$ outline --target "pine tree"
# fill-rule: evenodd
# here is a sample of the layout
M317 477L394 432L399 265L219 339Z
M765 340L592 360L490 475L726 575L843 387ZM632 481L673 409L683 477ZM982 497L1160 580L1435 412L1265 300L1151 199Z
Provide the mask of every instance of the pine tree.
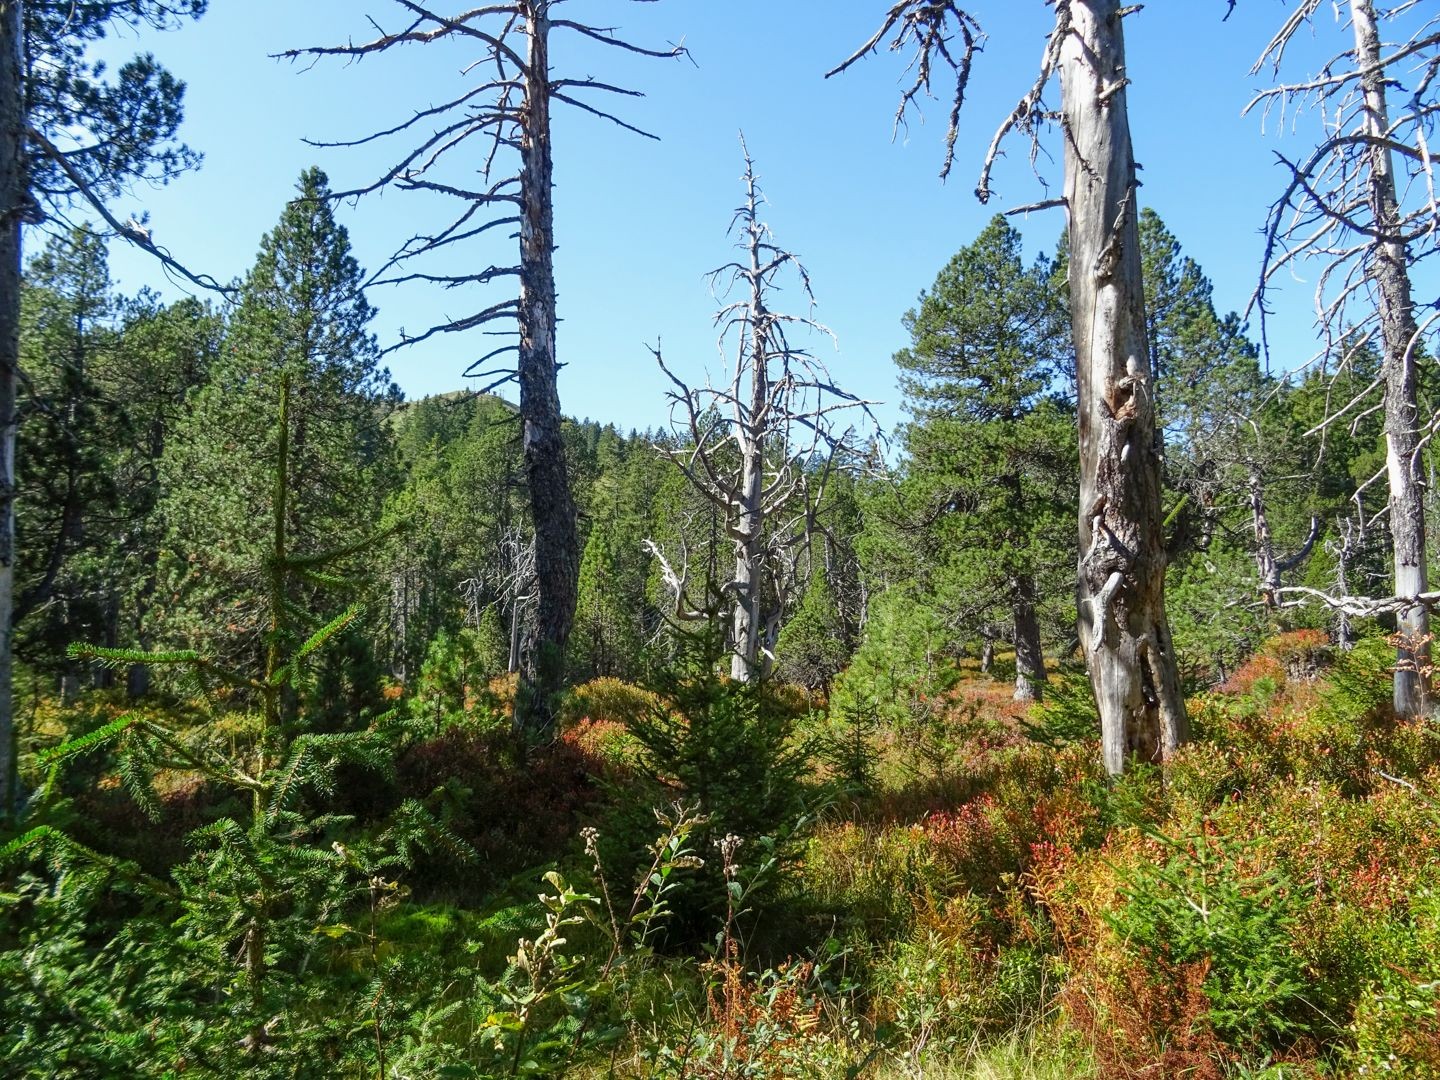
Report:
M171 549L191 552L192 562L169 565L172 616L168 633L191 643L213 639L213 615L223 611L226 647L262 648L264 584L257 572L268 539L267 516L276 499L270 468L281 433L266 418L275 414L283 379L293 387L287 430L290 490L285 528L294 543L314 547L340 547L367 534L379 520L386 495L394 485L391 439L385 420L399 394L378 362L378 349L367 327L374 314L362 293L363 273L351 254L347 231L334 220L325 174L314 168L301 175L298 196L288 204L277 226L262 241L255 265L240 286L239 304L227 330L224 350L167 450L163 467L167 490L163 508ZM362 572L355 559L336 572ZM304 604L304 594L287 598Z
M911 522L901 546L931 548L923 557L933 568L932 585L954 622L974 628L992 621L1011 624L1017 657L1016 698L1038 698L1045 680L1040 617L1041 596L1064 595L1059 579L1074 563L1069 486L1076 467L1071 414L1058 389L1069 354L1063 331L1064 306L1054 288L1052 263L1043 257L1027 267L1022 259L1021 236L1004 218L997 215L975 241L957 253L904 321L913 343L895 357L914 422L904 430L909 460L899 519Z
M108 533L119 524L118 491L106 460L122 437L120 409L101 390L102 368L113 365L119 336L104 241L90 230L80 229L54 238L29 266L22 308L21 358L28 376L20 405L23 418L19 454L18 587L13 613L14 626L25 633L19 647L53 672L48 660L77 638L101 639L108 624L107 609L117 602L98 566Z
M16 600L17 648L34 670L59 672L65 644L78 638L114 645L144 643L144 615L152 597L160 542L153 511L158 497L157 467L169 433L187 395L203 378L216 347L217 320L203 305L189 300L164 309L151 295L129 301L112 293L104 238L83 227L53 239L31 263L27 274L21 352L27 372L20 447L19 590Z
M778 674L784 679L810 689L828 693L831 683L849 658L847 636L822 561L815 559L813 553L809 580L800 604L779 635L776 650Z
M184 86L146 54L124 64L110 80L104 63L88 61L87 49L113 29L146 25L163 30L203 14L207 0L31 0L0 5L0 204L8 208L0 225L0 818L12 815L16 798L12 690L12 607L15 594L15 553L14 492L19 359L22 228L81 197L98 207L136 178L163 184L199 159L174 139L181 117ZM154 251L143 226L125 235Z
M635 598L633 575L625 573L629 568L617 540L625 524L608 517L597 522L590 532L581 561L576 621L571 646L571 660L576 678L583 680L605 676L634 677L639 671L641 644L633 602ZM643 598L643 579L641 575L640 582Z

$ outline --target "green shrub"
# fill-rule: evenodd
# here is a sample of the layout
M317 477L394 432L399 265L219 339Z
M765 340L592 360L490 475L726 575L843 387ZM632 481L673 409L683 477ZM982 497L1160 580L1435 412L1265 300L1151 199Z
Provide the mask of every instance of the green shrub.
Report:
M1216 1032L1242 1050L1279 1045L1308 1029L1305 974L1293 938L1300 902L1295 886L1279 869L1249 870L1246 848L1203 823L1173 839L1155 831L1148 835L1162 848L1164 862L1145 862L1121 874L1123 903L1105 914L1106 921L1123 940L1140 949L1167 971L1195 964L1205 965L1204 993L1210 1004L1207 1018Z
M1354 1040L1345 1062L1356 1075L1391 1075L1401 1077L1432 1077L1440 1074L1440 891L1426 888L1411 898L1411 917L1400 924L1387 923L1385 936L1386 953L1372 969L1372 979L1358 1002L1348 1035Z
M614 832L633 860L637 839L652 828L646 807L676 800L695 805L707 823L695 834L699 849L707 854L707 868L677 900L676 932L694 934L714 918L727 892L712 854L721 839L731 834L747 841L745 857L751 871L777 872L797 856L803 843L800 832L815 794L807 781L812 769L813 746L795 738L795 718L787 708L778 707L763 683L743 684L720 677L704 662L660 686L659 705L629 725L639 748L636 773L649 796L631 791L623 796L617 809ZM611 851L608 860L623 865L627 860L623 851ZM757 900L772 893L770 888L756 891Z

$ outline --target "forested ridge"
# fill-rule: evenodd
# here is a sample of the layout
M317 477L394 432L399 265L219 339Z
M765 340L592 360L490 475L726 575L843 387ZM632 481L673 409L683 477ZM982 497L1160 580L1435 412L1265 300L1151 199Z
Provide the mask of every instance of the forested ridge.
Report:
M463 41L487 74L462 97L375 132L401 164L366 188L336 190L318 149L238 280L218 283L112 208L127 184L176 181L199 160L180 139L184 86L147 54L111 73L88 50L122 28L177 29L205 14L205 0L0 3L0 156L0 353L0 604L0 1073L21 1077L1239 1077L1440 1076L1440 753L1430 653L1436 403L1432 133L1440 48L1433 11L1347 0L1329 67L1303 79L1281 63L1295 34L1320 30L1317 0L1292 2L1262 56L1276 80L1255 102L1330 117L1257 215L1260 287L1249 311L1220 310L1213 281L1147 201L1130 148L1122 25L1139 11L1108 0L1058 0L1034 88L1001 124L978 184L984 202L998 148L1051 131L1064 194L1023 210L1066 215L1059 244L1038 254L1006 211L966 238L897 323L907 344L892 357L906 418L892 431L828 368L822 281L785 244L787 219L764 202L763 165L740 138L734 205L716 207L712 273L719 369L653 346L671 422L647 431L571 415L561 370L588 358L557 329L551 107L620 123L629 89L563 70L572 35L659 63L686 51L630 41L554 0L521 0L458 13L400 0L398 22L291 55L321 64ZM957 3L898 0L834 78L888 45L911 58L898 120L931 94L953 109L942 162L949 173L982 25ZM454 222L408 239L382 267L361 266L342 218L347 201L384 190L446 199ZM1263 318L1274 279L1314 263L1324 349L1282 370ZM455 333L472 388L407 401L389 371L415 341ZM376 336L376 311L393 281L457 292L460 315L391 343ZM108 259L119 244L136 246L194 289L185 299L117 286ZM506 237L515 265L447 262L482 233Z

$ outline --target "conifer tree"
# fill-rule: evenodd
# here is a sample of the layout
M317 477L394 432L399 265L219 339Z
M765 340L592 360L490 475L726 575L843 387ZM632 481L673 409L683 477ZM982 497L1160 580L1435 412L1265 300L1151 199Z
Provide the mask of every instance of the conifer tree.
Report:
M780 633L776 648L778 674L786 680L813 690L826 692L849 658L846 634L822 560L815 559L812 551L810 577L800 604Z
M1070 484L1076 468L1072 414L1059 389L1069 353L1064 334L1064 305L1052 285L1052 265L1044 256L1028 267L1023 263L1020 234L999 215L949 262L904 321L913 344L895 356L914 421L904 432L910 460L902 494L911 546L933 544L934 585L955 618L972 628L986 621L1010 622L1016 646L1016 699L1039 698L1045 678L1039 611L1041 597L1065 593L1061 582L1073 563Z
M53 237L28 268L20 350L27 374L21 405L19 593L16 598L17 649L34 669L54 673L65 645L80 638L115 645L145 640L142 614L152 595L159 542L153 512L158 493L156 471L168 434L187 393L202 379L215 348L216 318L200 303L188 300L165 309L151 295L129 300L113 295L104 237L86 227Z
M100 383L104 367L113 365L119 337L104 241L91 230L82 229L54 238L29 266L22 312L21 358L28 376L20 405L23 419L19 457L18 587L12 618L18 632L23 625L31 644L47 643L52 654L79 637L97 639L102 635L109 590L92 557L89 575L76 565L84 555L97 556L119 517L118 492L105 460L121 437L119 409L103 392Z
M148 26L165 30L204 13L207 0L6 0L0 4L0 206L5 208L0 218L0 817L10 817L16 799L12 689L12 608L15 596L15 537L14 502L23 227L65 210L82 198L117 226L105 203L135 178L162 184L196 162L196 156L173 140L181 119L184 86L147 54L122 65L111 80L103 63L89 61L86 50L114 28ZM155 246L143 224L121 227L121 234L182 273L180 265Z
M618 541L627 524L608 516L597 522L588 537L581 561L572 665L578 678L593 678L605 676L632 677L639 672L640 653L642 649L634 602L636 598L634 560L627 560ZM643 571L639 578L639 597L643 599ZM641 538L632 535L638 551Z
M375 534L326 550L301 548L288 529L295 492L290 485L292 375L279 375L270 468L272 494L265 543L255 553L262 594L263 651L232 667L215 653L192 650L149 651L77 645L70 651L79 659L122 667L137 664L179 669L205 688L226 688L230 724L177 729L141 712L124 715L43 755L52 775L41 804L65 764L114 743L128 792L152 818L162 814L154 779L162 769L198 776L229 798L219 804L229 811L188 835L193 857L171 869L172 881L160 881L84 847L44 821L0 851L7 860L38 854L81 875L98 867L149 900L132 925L103 947L120 961L114 981L157 993L146 1052L153 1058L173 1055L179 1070L198 1059L219 1075L308 1075L300 1018L307 966L318 942L361 896L395 888L384 875L405 863L412 845L459 844L417 803L405 802L375 841L332 842L328 833L341 819L326 811L340 765L383 770L390 764L390 745L377 729L329 734L317 730L313 715L291 711L309 669L360 615L356 605L330 620L292 601L305 585L329 588L339 580L330 572L379 541ZM172 969L155 973L124 946L129 936L158 936Z
M164 456L167 493L163 508L172 550L191 552L192 562L171 563L168 577L177 602L169 633L193 643L213 634L213 614L224 611L227 642L258 650L263 632L263 584L255 574L267 541L266 512L276 502L269 468L281 433L266 418L275 414L283 378L293 387L286 437L289 441L287 533L298 545L336 547L368 534L380 519L384 497L393 485L390 437L385 419L398 396L367 327L374 313L362 294L363 273L350 251L347 232L334 218L325 174L312 168L301 176L297 197L288 204L276 228L263 239L257 261L240 286L238 307L228 327L224 351Z

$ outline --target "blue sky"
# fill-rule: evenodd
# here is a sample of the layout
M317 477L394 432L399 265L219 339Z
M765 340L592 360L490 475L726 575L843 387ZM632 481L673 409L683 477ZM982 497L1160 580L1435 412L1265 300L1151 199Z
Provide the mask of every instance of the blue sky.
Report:
M631 85L647 97L618 105L626 119L663 137L657 144L576 112L558 115L555 138L562 403L567 413L639 428L665 421L664 386L647 346L661 339L669 363L690 374L718 364L706 271L728 259L726 228L740 194L738 132L743 129L768 195L767 221L809 268L819 305L815 316L835 331L839 346L813 342L843 386L886 404L877 413L888 427L902 417L890 356L907 342L899 319L947 259L998 210L1045 198L1022 139L1011 141L988 208L971 193L990 136L1033 80L1052 10L1038 0L992 0L971 6L989 36L975 69L951 180L939 183L946 101L927 103L925 120L891 142L891 121L904 72L900 58L883 52L833 80L821 76L873 32L890 0L573 0L565 14L623 28L629 39L656 46L683 40L694 62L646 60L565 37L551 47L555 71ZM184 139L205 155L204 167L163 189L135 191L116 205L123 214L148 211L156 239L191 267L223 279L243 274L305 166L320 163L338 189L368 182L389 165L397 148L317 149L301 141L360 137L463 89L466 52L419 47L350 65L324 60L310 68L268 58L283 49L370 37L367 15L392 30L402 19L391 0L212 0L210 14L177 33L110 42L111 56L148 48L189 85ZM1273 152L1297 155L1315 140L1313 119L1281 133L1240 111L1267 79L1246 74L1288 9L1280 0L1242 0L1227 22L1225 0L1154 0L1126 22L1131 79L1129 102L1144 196L1215 282L1218 307L1242 309L1255 285L1265 213L1283 183ZM361 262L371 268L438 211L421 196L392 191L340 209ZM461 387L461 373L494 339L453 336L390 356L392 372L409 397ZM503 298L508 281L474 297L397 288L375 293L381 342ZM1273 296L1272 355L1277 367L1294 366L1315 352L1311 283L1295 281ZM1292 52L1290 75L1303 74L1345 43L1328 13ZM178 295L145 256L115 247L112 269L127 291L147 284ZM1054 247L1063 213L1054 209L1018 221L1033 252ZM1038 172L1059 192L1060 165L1041 158ZM466 263L483 267L507 252L475 249Z

